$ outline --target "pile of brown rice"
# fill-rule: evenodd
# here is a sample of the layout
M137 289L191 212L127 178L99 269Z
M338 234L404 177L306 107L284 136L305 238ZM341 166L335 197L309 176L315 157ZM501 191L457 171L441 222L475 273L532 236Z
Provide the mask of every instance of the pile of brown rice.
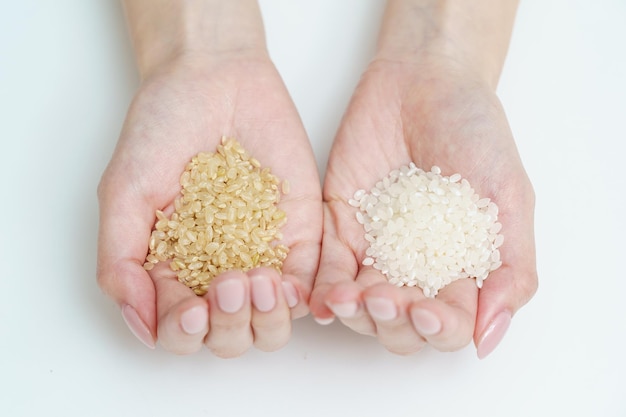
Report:
M366 240L370 245L361 264L380 270L391 283L400 286L419 286L427 297L435 297L438 291L453 281L464 278L475 278L479 289L490 272L501 266L499 247L503 244L503 236L499 233L502 227L501 223L497 222L498 206L488 198L480 198L466 179L462 179L460 174L442 177L440 168L434 166L428 173L412 163L394 170L368 192L359 189L347 203L358 208L355 219L364 226Z
M180 179L181 194L175 201L175 211L168 220L161 210L156 212L156 221L149 243L149 251L144 266L145 270L151 270L157 262L171 260L170 268L177 272L178 279L199 295L205 294L212 279L221 272L236 269L245 271L258 266L273 267L280 271L289 248L274 241L282 239L280 229L287 221L285 213L277 207L282 192L287 194L289 185L286 181L281 182L271 173L269 168L262 168L257 160L249 155L235 139L223 138L215 153L198 153L188 164Z

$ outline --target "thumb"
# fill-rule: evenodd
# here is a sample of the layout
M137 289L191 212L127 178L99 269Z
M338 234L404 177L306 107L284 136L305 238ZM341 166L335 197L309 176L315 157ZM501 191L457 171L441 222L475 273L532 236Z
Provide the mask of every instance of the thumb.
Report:
M124 319L132 333L149 348L155 348L156 332L156 294L153 282L143 265L147 250L147 243L149 239L154 218L153 212L134 197L126 198L122 195L108 193L107 185L103 183L98 190L100 205L100 216L98 242L97 281L101 290L119 305Z
M487 280L485 280L479 293L478 308L474 338L478 357L482 359L491 353L501 341L509 326L513 315L533 297L537 290L538 284L533 226L533 208L514 220L505 215L501 220L508 238L500 249L503 265L497 270L492 272Z

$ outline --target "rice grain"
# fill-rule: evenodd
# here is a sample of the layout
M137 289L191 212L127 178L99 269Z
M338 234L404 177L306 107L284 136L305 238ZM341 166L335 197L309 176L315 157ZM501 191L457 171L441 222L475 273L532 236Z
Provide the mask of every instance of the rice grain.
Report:
M349 205L358 208L355 216L358 223L363 225L365 240L370 244L361 263L378 270L385 275L390 283L399 286L419 286L427 297L435 297L440 290L452 282L464 278L474 278L479 289L490 273L502 265L499 248L504 242L504 236L499 234L503 225L497 221L498 206L488 198L480 198L468 182L457 173L450 176L442 176L440 167L434 166L428 172L421 169L412 163L392 171L369 191L357 190L348 201Z
M285 213L277 207L281 192L289 192L289 183L281 182L266 168L262 168L258 160L249 156L245 150L236 140L224 137L214 153L202 152L193 157L180 177L181 193L174 203L175 210L169 219L160 210L156 210L156 220L149 242L149 249L144 266L145 270L151 270L157 262L171 260L170 268L177 273L178 279L199 295L205 294L213 278L220 273L234 269L245 271L259 266L272 267L280 271L288 252L288 247L275 243L283 238L280 229L287 221Z

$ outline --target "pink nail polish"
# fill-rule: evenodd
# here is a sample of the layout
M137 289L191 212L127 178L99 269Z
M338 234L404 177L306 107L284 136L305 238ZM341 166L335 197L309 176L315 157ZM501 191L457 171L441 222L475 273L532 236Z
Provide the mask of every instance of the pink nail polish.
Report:
M366 298L365 303L368 311L374 320L379 321L389 321L395 319L397 315L397 310L395 304L391 300L384 298L372 297L374 298Z
M288 281L283 281L282 283L283 293L285 297L287 303L290 308L294 307L298 304L299 300L298 294L296 289L292 283Z
M330 309L336 316L344 318L349 318L353 317L356 313L358 309L358 305L354 302L345 302L343 303L327 304Z
M182 313L180 321L181 327L186 334L193 335L200 333L207 327L208 323L208 312L206 308L202 306L196 306Z
M122 315L126 324L135 337L139 340L146 346L151 349L155 349L155 341L147 325L146 325L132 306L127 304L122 307Z
M502 311L493 319L481 336L477 345L477 355L479 359L483 359L491 353L498 346L505 334L511 322L511 314L506 311Z
M216 292L217 304L222 311L226 313L236 313L243 307L246 296L246 290L244 285L239 279L230 279L220 282L216 286Z
M324 318L320 318L314 317L314 320L319 324L324 326L329 325L334 322L335 317Z
M411 311L411 317L413 324L416 328L417 332L424 336L429 336L434 335L440 332L442 325L440 320L435 314L428 310L421 308L417 308Z
M272 280L270 278L263 275L254 275L251 279L251 296L254 307L261 312L269 312L276 306L276 295Z

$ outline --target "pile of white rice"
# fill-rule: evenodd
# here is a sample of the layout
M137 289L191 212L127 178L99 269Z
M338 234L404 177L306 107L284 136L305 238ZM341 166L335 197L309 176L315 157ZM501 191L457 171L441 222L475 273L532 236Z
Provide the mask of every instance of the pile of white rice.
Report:
M479 289L489 273L502 265L499 249L505 238L499 233L503 225L497 221L499 207L488 198L480 198L466 179L462 179L460 174L442 177L440 168L434 165L428 173L411 163L393 171L368 192L359 189L348 202L352 206L359 208L355 218L365 229L365 239L370 243L362 264L380 270L391 283L400 286L419 286L427 297L435 297L439 290L457 279L474 278Z

